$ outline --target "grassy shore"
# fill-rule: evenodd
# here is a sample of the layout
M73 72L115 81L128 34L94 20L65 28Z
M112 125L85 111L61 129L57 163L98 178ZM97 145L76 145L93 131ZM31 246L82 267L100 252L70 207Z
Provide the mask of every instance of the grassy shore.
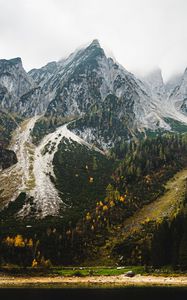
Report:
M32 267L23 268L16 266L5 266L0 268L0 274L17 276L29 276L33 277L38 276L44 277L47 276L55 277L53 276L74 277L99 276L116 276L124 274L129 271L133 271L136 274L146 274L145 269L143 266L139 266L117 267L99 267L101 266L95 267L62 267L40 268L30 268Z
M187 273L183 272L171 273L171 270L167 268L150 272L145 271L145 268L141 266L133 266L129 267L115 267L111 268L103 267L76 267L72 268L64 267L53 268L46 270L29 268L25 269L21 268L0 268L0 288L94 288L119 288L131 286L143 287L150 286L176 286L187 287ZM135 277L129 277L125 276L126 272L131 271L135 273Z

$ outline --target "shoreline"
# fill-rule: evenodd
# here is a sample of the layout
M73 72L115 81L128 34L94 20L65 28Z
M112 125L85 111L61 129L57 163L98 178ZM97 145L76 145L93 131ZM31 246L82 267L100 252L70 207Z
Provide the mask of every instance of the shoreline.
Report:
M38 277L28 277L22 276L22 277L2 275L0 277L0 289L3 288L90 288L114 288L133 287L157 287L187 287L187 276L182 276L174 277L170 276L164 277L165 276L142 275L139 274L133 277L127 277L123 275L115 276L96 276L74 277L68 277L58 276L52 277L48 276L44 277L36 276Z

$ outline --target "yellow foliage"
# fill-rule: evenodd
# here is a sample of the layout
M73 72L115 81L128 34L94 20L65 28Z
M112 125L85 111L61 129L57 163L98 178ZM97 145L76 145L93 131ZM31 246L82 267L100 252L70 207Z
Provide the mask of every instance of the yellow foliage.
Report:
M5 240L4 242L9 246L13 246L14 244L14 238L12 238L8 236Z
M160 217L158 217L156 221L159 225L160 224L162 223L162 218Z
M110 204L110 208L111 207L115 206L115 204L113 200L111 200L109 204Z
M18 236L17 234L14 240L14 246L17 247L25 247L25 243L22 236L18 234Z
M33 240L30 238L27 244L28 247L32 248L33 246Z
M91 216L89 212L86 214L86 219L87 221L91 220Z
M118 199L122 202L126 201L125 200L125 197L124 196L120 196L120 199Z
M101 200L99 203L100 206L103 206L103 204Z
M49 259L47 260L46 261L43 255L42 258L37 261L35 258L32 262L32 268L39 267L50 268L52 265L50 260Z
M103 211L107 211L108 210L108 206L106 205L103 206Z
M38 263L36 259L35 258L32 262L32 268L34 268L38 266Z

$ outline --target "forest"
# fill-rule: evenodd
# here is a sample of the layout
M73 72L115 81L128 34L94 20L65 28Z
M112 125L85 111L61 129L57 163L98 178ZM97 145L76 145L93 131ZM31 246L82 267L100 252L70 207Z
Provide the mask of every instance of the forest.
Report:
M47 217L36 222L33 209L33 215L23 220L18 218L16 213L26 200L32 204L32 198L27 199L26 194L22 193L15 202L11 202L0 214L1 218L0 253L1 265L14 265L36 267L41 266L46 268L55 265L61 265L100 264L104 263L109 265L113 263L135 265L149 265L158 266L171 265L176 268L187 269L187 236L186 193L183 202L172 219L165 218L161 221L146 220L143 231L117 243L110 238L116 227L123 227L123 222L146 205L152 202L165 193L165 184L177 172L185 168L187 160L187 134L179 134L169 133L152 137L147 137L141 140L120 141L110 151L106 157L94 151L88 151L85 147L62 141L53 160L56 181L53 177L54 184L63 192L62 198L69 206L63 218L63 210L58 217ZM108 240L112 241L110 258L105 257L105 251ZM123 257L120 261L119 256Z

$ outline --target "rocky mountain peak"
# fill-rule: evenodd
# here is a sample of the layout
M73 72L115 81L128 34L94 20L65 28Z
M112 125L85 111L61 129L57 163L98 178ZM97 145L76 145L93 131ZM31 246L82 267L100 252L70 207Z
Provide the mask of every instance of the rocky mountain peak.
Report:
M162 72L160 68L158 68L152 71L147 75L143 78L151 85L153 85L154 83L154 87L164 86L162 85L164 85L162 74Z
M83 53L84 55L85 53L87 57L87 55L98 57L99 56L105 56L104 50L100 45L99 41L96 39L92 41L90 45L86 47Z
M180 86L182 78L182 74L176 74L178 75L174 75L170 78L168 80L165 84L166 90L168 94L171 94L176 87Z
M101 48L100 44L98 39L95 39L91 42L90 46L94 47L92 46L96 47L94 46Z
M163 79L162 72L160 68L157 68L153 70L141 79L148 85L148 86L152 93L152 95L156 96L157 97L161 100L163 96L164 94L165 96L165 85Z
M10 58L9 63L13 65L19 65L17 64L21 65L20 64L22 65L22 61L20 57L16 57L16 58L11 59Z
M22 62L21 58L17 57L18 58L9 59L11 60L4 59L0 59L0 75L5 72L7 72L13 70L14 68L18 68L21 67L22 69Z

